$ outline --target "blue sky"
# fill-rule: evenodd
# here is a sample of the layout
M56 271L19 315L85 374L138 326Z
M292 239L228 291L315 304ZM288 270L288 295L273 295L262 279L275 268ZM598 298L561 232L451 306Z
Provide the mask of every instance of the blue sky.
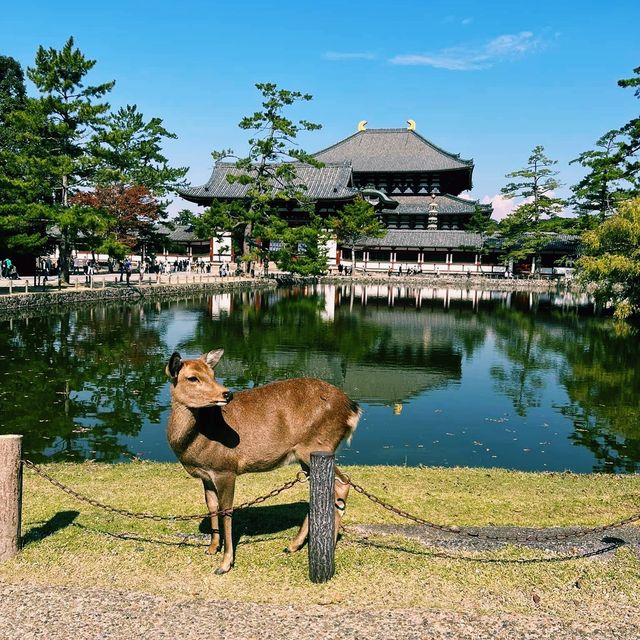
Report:
M317 151L355 132L358 121L366 118L369 128L406 126L406 119L416 120L418 132L448 150L475 161L473 198L492 199L505 183L504 173L522 167L534 145L543 144L549 157L558 160L561 181L571 185L580 177L580 168L567 163L593 144L603 132L621 125L638 113L639 101L615 84L640 64L640 1L439 2L405 1L244 2L113 0L107 3L29 1L5 3L0 16L0 54L13 56L25 66L31 65L38 45L60 48L70 34L86 55L98 61L89 81L117 80L110 98L111 105L137 104L146 117L159 116L178 137L164 148L172 163L190 167L188 177L194 185L206 181L212 165L211 150L231 147L242 154L247 135L236 126L241 117L259 107L255 82L276 82L280 87L312 93L314 99L291 114L323 124L323 129L300 138L303 149Z

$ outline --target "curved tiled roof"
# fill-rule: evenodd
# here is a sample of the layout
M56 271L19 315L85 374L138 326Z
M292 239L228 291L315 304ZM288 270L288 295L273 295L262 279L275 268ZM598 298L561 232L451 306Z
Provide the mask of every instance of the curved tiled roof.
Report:
M483 235L464 231L426 230L412 230L390 229L383 238L371 238L367 237L359 239L356 246L361 247L407 247L430 248L447 248L451 249L464 247L481 248L483 243Z
M543 234L548 240L541 249L548 251L556 251L569 252L577 250L581 242L581 236L577 235L551 232ZM503 239L498 232L490 236L486 237L485 242L488 247L497 250L501 250L503 246Z
M296 184L307 186L306 195L313 200L338 200L351 199L357 194L357 190L350 186L352 173L350 164L346 162L328 163L323 167L319 168L304 164L294 164L297 176ZM187 200L200 203L215 198L230 198L235 199L245 197L249 186L236 182L228 182L227 175L241 175L245 172L237 168L234 163L217 162L214 168L212 174L207 183L201 186L178 190L178 194Z
M360 131L325 149L313 154L316 159L325 163L351 161L354 172L409 172L442 171L462 169L469 171L473 168L473 160L465 160L438 147L414 131L406 129L369 129Z
M435 201L437 205L437 215L456 214L474 214L477 205L489 215L492 211L491 205L480 205L477 200L469 200L446 194L442 194L435 197ZM393 198L401 204L392 212L397 214L424 214L429 212L429 206L434 199L430 196L408 196L398 195ZM382 209L383 214L391 212L389 209Z

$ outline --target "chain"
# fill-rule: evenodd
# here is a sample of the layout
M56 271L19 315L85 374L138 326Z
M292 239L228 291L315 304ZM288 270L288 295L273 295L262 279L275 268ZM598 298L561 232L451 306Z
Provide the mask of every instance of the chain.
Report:
M538 542L573 539L617 528L640 521L640 513L634 514L624 519L604 525L571 532L552 533L542 534L538 533L493 535L474 528L462 528L456 525L448 525L431 522L392 505L351 480L350 476L337 469L337 481L351 486L354 490L382 508L403 518L439 531L493 541ZM231 516L234 511L242 510L264 502L295 486L308 480L308 475L300 470L293 480L288 481L266 494L231 508L203 514L168 516L154 514L134 512L112 506L85 496L51 476L33 462L25 459L22 463L55 486L78 500L115 514L135 519L159 521L183 521L198 520L216 515Z
M348 484L356 491L384 509L406 519L439 531L494 541L536 542L553 541L558 541L577 538L624 526L640 520L640 512L626 518L609 524L571 532L551 533L543 534L537 533L517 534L506 534L496 535L483 532L478 529L464 529L455 525L447 525L431 522L394 506L378 497L352 481L348 475L340 472L342 478L338 480L344 484Z
M134 512L112 506L86 496L82 494L49 475L42 468L30 461L25 459L23 464L64 492L78 500L109 512L126 517L143 520L164 521L183 521L198 520L218 515L231 516L234 511L242 510L266 501L293 487L297 484L306 482L309 476L300 470L293 480L288 481L268 493L229 509L224 509L203 514L165 516L154 514Z

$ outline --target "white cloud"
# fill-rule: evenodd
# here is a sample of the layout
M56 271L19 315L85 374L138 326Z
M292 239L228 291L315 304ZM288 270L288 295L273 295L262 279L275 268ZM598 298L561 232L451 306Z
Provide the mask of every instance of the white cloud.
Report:
M446 48L434 53L398 55L389 60L392 64L401 65L422 65L459 71L476 70L488 68L499 62L517 58L542 47L542 40L529 31L524 31L517 34L507 34L501 35L479 46L462 46Z
M374 54L366 52L339 52L329 51L331 52L326 52L321 56L327 60L337 61L350 60L374 60L376 56Z
M464 26L466 26L472 23L473 22L473 18L469 17L462 19L461 24Z
M499 221L507 217L507 215L518 205L514 200L506 198L500 194L497 194L492 196L487 195L482 198L480 202L483 204L491 204L493 208L492 218Z

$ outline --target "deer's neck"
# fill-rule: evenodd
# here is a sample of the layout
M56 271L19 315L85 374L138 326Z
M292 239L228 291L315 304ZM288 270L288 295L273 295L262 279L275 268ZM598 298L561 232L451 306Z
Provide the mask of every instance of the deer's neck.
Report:
M198 434L196 427L197 423L197 410L194 410L172 400L172 411L168 422L167 435L169 443L172 448L178 455L189 447Z

